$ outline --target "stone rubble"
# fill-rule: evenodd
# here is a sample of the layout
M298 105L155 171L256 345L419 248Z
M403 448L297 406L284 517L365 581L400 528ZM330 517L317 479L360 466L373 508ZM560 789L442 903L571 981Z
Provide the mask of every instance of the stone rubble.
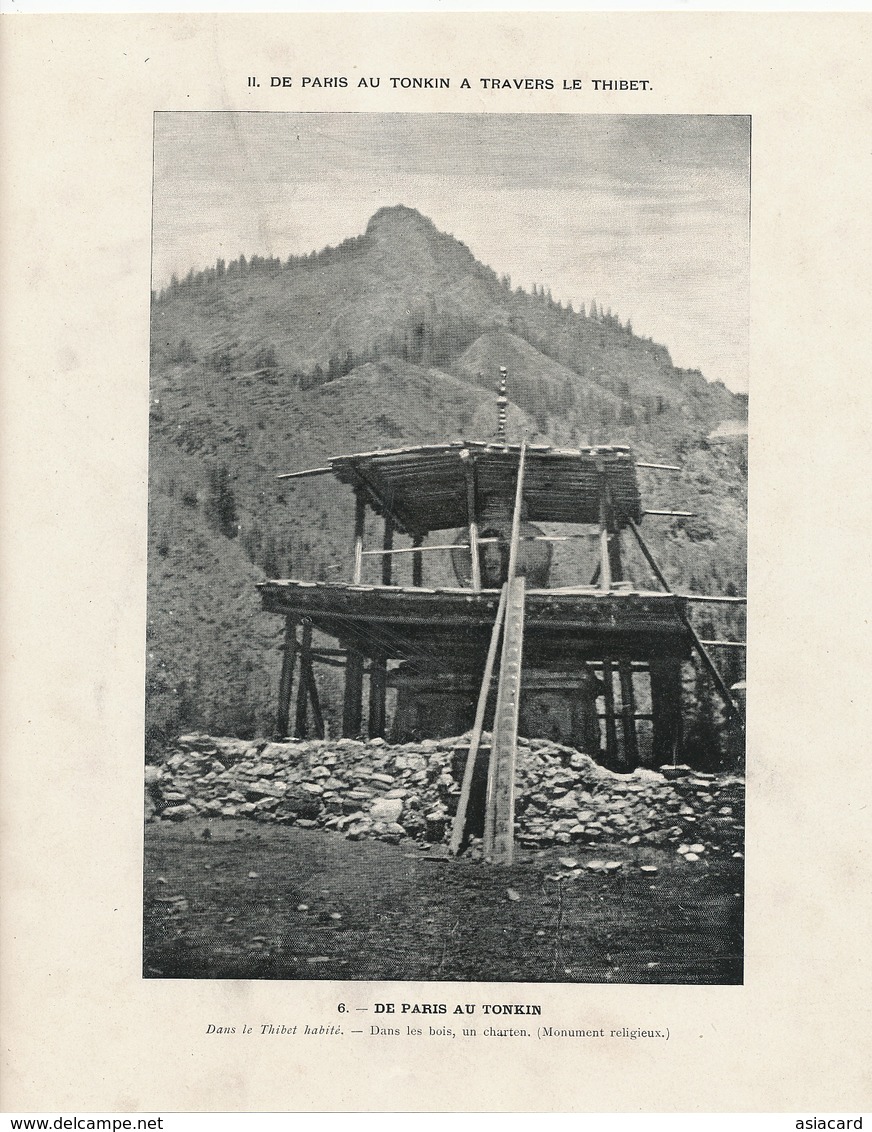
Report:
M194 734L181 736L159 765L148 767L146 787L151 820L178 821L193 817L240 819L334 830L353 840L375 838L395 843L407 838L430 844L449 840L469 743L469 736L388 745L383 741L293 739L281 742L251 741ZM629 774L613 773L585 754L547 739L518 739L516 798L517 841L530 848L607 844L675 847L686 862L714 855L735 856L743 843L744 779L734 774L704 774L687 767L640 768Z

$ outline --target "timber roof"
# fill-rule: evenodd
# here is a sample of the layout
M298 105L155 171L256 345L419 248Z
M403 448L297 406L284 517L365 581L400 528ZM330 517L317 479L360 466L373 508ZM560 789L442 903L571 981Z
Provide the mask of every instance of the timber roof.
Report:
M469 441L452 442L333 457L328 468L340 481L359 489L376 513L390 516L399 528L413 535L466 525L467 519L467 475L473 473L477 504L480 509L496 498L512 506L521 446ZM575 449L563 449L545 445L527 445L523 496L529 521L587 524L598 522L601 475L609 488L616 524L642 520L635 461L628 447L615 446Z

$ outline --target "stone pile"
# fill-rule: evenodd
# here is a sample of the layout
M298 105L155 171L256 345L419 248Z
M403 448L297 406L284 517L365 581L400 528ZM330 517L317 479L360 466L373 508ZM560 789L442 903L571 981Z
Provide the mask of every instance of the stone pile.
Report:
M183 820L190 817L231 818L335 830L354 840L369 837L398 842L406 837L435 844L449 839L469 743L468 736L391 746L379 738L365 743L349 739L329 740L248 741L195 734L180 737L161 763L147 768L147 796L153 820ZM702 774L687 767L640 768L630 774L614 774L577 750L543 739L519 739L516 794L517 838L529 847L578 844L676 845L690 843L708 853L729 854L741 847L744 816L744 781L735 775Z

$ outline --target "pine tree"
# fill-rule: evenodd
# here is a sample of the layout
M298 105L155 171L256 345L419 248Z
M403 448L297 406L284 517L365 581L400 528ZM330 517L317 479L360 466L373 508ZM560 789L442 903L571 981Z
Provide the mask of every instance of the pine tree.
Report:
M204 513L207 521L212 529L228 538L235 538L238 533L238 518L235 497L230 484L230 472L224 463L211 466L208 473L207 496L204 507Z

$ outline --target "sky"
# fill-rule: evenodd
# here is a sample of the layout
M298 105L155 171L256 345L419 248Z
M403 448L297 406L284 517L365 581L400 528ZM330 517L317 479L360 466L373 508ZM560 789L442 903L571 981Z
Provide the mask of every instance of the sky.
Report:
M317 250L363 232L370 216L381 206L403 204L416 209L466 244L477 258L525 289L544 285L558 301L589 307L591 300L632 323L634 331L667 346L676 365L699 370L737 392L748 390L750 118L739 116L272 113L179 113L156 114L153 237L153 286L241 254L286 256Z

